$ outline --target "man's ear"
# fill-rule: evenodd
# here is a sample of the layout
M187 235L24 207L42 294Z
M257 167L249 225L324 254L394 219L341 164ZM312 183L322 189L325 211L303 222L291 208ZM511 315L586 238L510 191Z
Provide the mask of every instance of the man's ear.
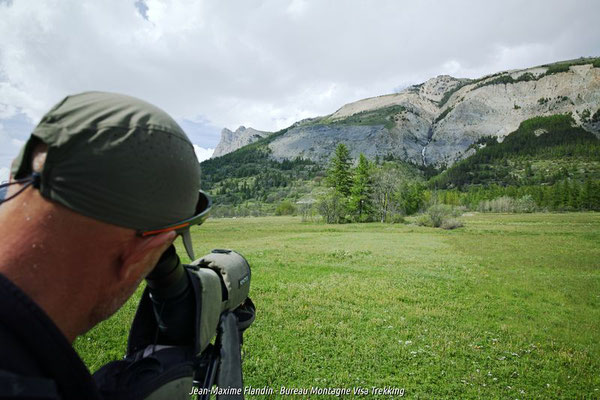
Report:
M163 253L173 242L176 236L176 232L172 231L146 237L134 237L131 241L121 257L121 265L118 272L120 280L129 281L138 281L147 275L156 264Z

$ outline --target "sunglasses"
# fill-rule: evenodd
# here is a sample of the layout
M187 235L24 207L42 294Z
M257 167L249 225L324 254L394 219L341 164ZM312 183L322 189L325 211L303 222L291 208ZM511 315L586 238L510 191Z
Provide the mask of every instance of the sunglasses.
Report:
M165 226L144 231L138 231L137 235L144 237L171 231L174 231L182 237L183 243L187 253L191 260L195 259L191 238L190 227L194 225L201 225L208 217L212 205L212 201L208 195L202 191L199 191L199 195L194 216L190 218Z

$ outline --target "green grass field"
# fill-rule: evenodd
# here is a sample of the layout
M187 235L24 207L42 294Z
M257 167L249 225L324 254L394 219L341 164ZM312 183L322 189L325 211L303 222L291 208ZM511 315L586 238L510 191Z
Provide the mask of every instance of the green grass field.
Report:
M452 231L407 225L371 224L328 225L302 222L297 218L277 217L211 220L194 231L196 253L203 254L214 248L234 248L245 255L253 268L251 295L257 307L256 321L245 334L244 380L246 385L303 388L404 387L406 398L600 398L600 213L575 213L567 214L476 215L464 217L465 227ZM127 335L140 290L117 314L77 340L76 349L93 372L107 361L123 357ZM301 396L321 399L328 396Z

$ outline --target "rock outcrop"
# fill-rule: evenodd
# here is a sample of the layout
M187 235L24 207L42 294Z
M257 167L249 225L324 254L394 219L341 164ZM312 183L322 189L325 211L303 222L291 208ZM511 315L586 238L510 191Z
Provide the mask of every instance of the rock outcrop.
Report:
M370 158L390 156L424 165L450 165L474 152L472 144L482 137L493 136L501 140L512 131L516 130L521 122L532 117L559 114L571 114L577 124L600 137L600 59L581 60L499 73L474 80L454 78L446 75L437 77L398 93L365 99L345 105L331 115L298 122L284 132L267 139L273 157L280 160L301 157L323 162L328 160L338 143L343 142L351 149L354 158L363 153ZM251 129L244 129L239 142L228 139L226 145L218 144L229 151L244 140L251 142L256 136L245 132ZM224 129L222 143L228 135ZM215 156L225 153L215 151Z
M432 140L425 149L425 164L450 164L467 155L469 146L483 136L494 136L501 139L518 128L521 122L532 117L559 114L571 114L577 124L598 135L600 131L600 126L590 123L589 119L584 117L588 113L593 114L600 109L600 68L593 68L591 64L570 67L568 72L544 75L545 71L538 68L510 73L509 76L516 80L528 72L538 79L505 84L483 84L497 78L490 78L477 84L464 86L453 94L447 104L441 109L442 113L449 110L444 118L433 124Z
M219 157L236 150L237 149L247 145L269 135L271 132L260 131L252 128L248 128L241 126L234 132L226 128L221 131L221 138L211 158Z

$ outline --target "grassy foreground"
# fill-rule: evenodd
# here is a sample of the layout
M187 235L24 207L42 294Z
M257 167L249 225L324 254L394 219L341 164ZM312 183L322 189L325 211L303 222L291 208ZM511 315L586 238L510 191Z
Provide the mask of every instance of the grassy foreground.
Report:
M275 398L281 386L301 388L404 388L406 398L600 398L600 213L575 213L571 214L475 215L465 218L466 227L452 231L406 225L368 224L328 225L302 222L297 218L277 217L211 220L193 232L197 255L207 253L213 248L234 248L245 255L253 268L251 295L257 307L257 319L245 335L244 377L246 386L275 388ZM140 290L117 314L77 340L76 349L92 371L124 354L128 329L139 298ZM370 393L365 398L391 398ZM325 398L330 396L311 395L298 397Z

